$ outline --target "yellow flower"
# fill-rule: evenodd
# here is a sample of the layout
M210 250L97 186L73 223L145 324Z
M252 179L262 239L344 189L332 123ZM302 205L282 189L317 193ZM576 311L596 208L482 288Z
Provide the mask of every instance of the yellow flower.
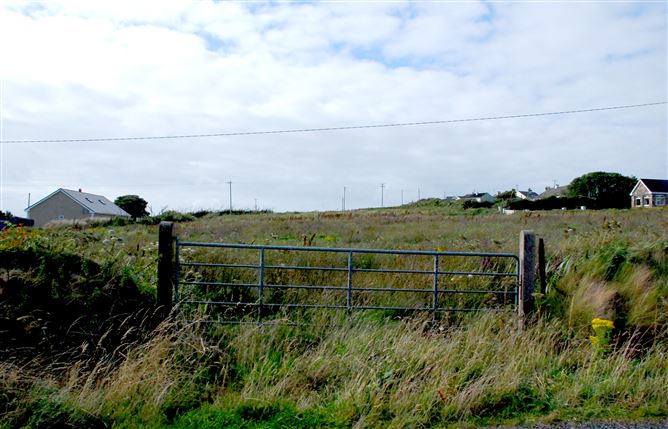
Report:
M592 327L595 331L602 328L609 329L613 329L614 325L612 321L610 320L598 318L594 318L592 321Z

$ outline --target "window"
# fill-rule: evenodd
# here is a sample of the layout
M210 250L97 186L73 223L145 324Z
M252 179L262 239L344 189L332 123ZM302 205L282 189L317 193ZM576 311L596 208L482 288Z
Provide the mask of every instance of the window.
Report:
M636 197L635 200L635 206L637 207L641 206L641 199L640 197Z
M85 200L91 203L95 203L87 197L85 197Z
M650 196L645 196L644 199L644 204L645 206L649 206L651 205L651 201Z
M666 197L663 195L657 195L655 201L655 205L658 206L662 206L666 204Z

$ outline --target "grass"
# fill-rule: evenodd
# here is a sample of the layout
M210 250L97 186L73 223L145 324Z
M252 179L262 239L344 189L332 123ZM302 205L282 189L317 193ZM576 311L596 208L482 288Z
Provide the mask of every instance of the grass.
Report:
M456 212L453 208L428 206L342 213L251 214L234 216L208 216L177 226L180 239L239 243L303 245L304 235L317 246L469 251L517 252L519 230L534 229L547 244L549 289L532 324L520 330L513 315L477 314L437 323L419 316L398 320L382 313L360 312L349 317L321 312L308 312L295 316L313 322L306 325L196 325L168 319L154 329L147 317L129 317L132 311L105 316L120 322L87 326L87 351L56 359L53 354L67 351L35 342L25 352L7 355L0 363L0 427L298 427L453 427L608 418L636 419L668 416L668 364L668 223L665 210L558 211L507 216L484 210L476 214ZM127 226L11 231L0 236L2 316L14 320L27 316L39 319L40 306L8 305L6 291L11 283L60 291L51 299L74 303L91 298L72 285L95 285L102 297L132 283L141 296L152 295L155 282L157 227L131 224ZM593 317L614 321L609 348L601 349L591 343ZM30 264L7 265L5 255L31 251L39 256ZM62 316L49 320L52 326L73 321ZM86 307L77 307L77 316L88 317ZM71 267L64 271L48 261ZM64 328L63 339L73 335ZM200 257L215 258L219 256L205 253ZM46 276L44 267L56 270Z

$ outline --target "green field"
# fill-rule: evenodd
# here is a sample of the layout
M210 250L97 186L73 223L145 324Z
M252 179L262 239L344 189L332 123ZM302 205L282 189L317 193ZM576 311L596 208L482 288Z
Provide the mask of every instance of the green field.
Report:
M526 212L504 215L485 209L463 211L457 205L424 205L402 208L335 213L212 215L176 225L180 240L303 246L305 235L314 246L517 253L519 232L529 228L546 241L548 292L537 298L537 313L523 330L513 314L479 313L433 320L427 315L397 318L391 313L358 311L349 316L312 311L290 315L304 325L204 325L182 323L178 318L161 319L153 304L157 277L157 226L73 226L50 229L11 229L0 234L0 427L473 427L486 425L599 419L639 419L668 416L668 219L666 209ZM198 257L216 258L204 250Z

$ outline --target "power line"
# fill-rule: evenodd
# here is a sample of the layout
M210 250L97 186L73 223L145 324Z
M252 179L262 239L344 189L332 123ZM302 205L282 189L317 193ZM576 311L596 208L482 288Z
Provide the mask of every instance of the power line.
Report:
M274 130L262 131L231 132L202 134L191 134L156 136L142 136L93 138L69 139L47 139L25 140L6 140L1 142L5 144L50 143L102 142L121 141L156 140L200 138L223 137L278 134L336 131L345 130L399 127L457 123L512 119L584 113L636 108L668 104L668 101L655 102L639 104L572 110L523 114L456 119L426 121L359 125L313 128Z

